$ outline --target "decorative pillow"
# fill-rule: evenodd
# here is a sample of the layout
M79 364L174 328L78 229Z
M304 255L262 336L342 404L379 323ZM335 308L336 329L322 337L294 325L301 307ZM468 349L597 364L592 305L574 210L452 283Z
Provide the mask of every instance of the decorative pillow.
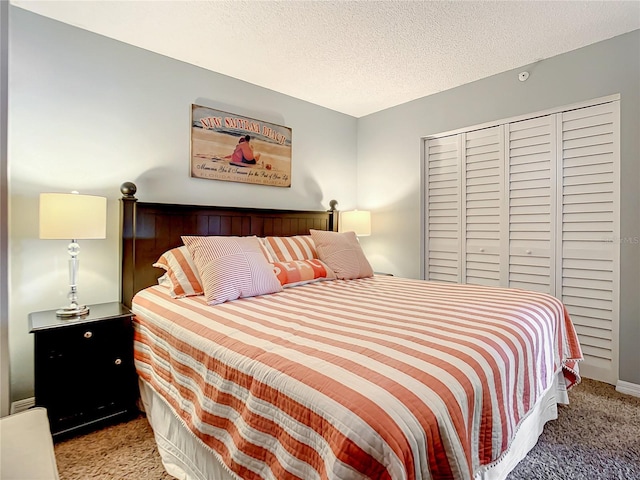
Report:
M336 278L334 272L326 265L318 259L310 260L296 260L288 262L273 262L274 271L278 279L284 288L325 280L332 280Z
M262 251L257 237L234 237L212 236L208 237L188 236L183 236L182 240L191 253L201 278L204 289L205 300L209 305L213 305L240 298L272 293L282 291L282 287L275 274L273 268L267 261Z
M168 288L172 288L172 284L169 278L167 273L166 272L161 276L159 277L157 281L158 285Z
M270 248L265 238L259 237L258 236L259 243L262 251L268 262L268 263L272 263L277 260L272 256Z
M159 284L169 287L170 291L170 295L174 298L182 298L187 296L202 295L203 291L202 283L195 264L189 251L186 246L180 246L172 249L164 253L153 266L164 269L166 272L159 280Z
M331 268L338 279L350 279L370 277L373 276L373 270L362 250L360 245L354 232L346 232L342 233L327 231L311 230L311 235L315 244L319 258Z
M310 235L298 235L289 237L277 237L269 236L264 238L265 243L269 249L274 262L285 262L297 260L310 260L318 257L314 243Z

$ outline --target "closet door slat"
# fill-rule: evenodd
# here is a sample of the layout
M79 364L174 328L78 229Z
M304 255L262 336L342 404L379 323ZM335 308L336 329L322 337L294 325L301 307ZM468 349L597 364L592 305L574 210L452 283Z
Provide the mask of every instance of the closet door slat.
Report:
M463 279L464 283L488 286L499 286L501 282L500 244L502 235L501 218L501 200L503 196L503 127L498 126L467 133L463 137L464 146L463 159L464 170L463 175L463 248ZM481 175L482 184L477 183Z
M425 146L426 167L425 172L425 194L427 218L426 225L425 259L426 263L425 275L428 280L445 282L458 283L460 268L459 261L460 239L460 174L459 170L460 156L459 139L457 135L427 140Z
M559 248L563 257L559 270L562 284L560 297L567 309L576 327L585 358L581 368L589 376L613 383L617 381L618 361L617 357L619 252L618 237L618 197L619 114L617 102L574 110L559 114L561 125L561 162L562 182L561 209L561 236Z
M555 179L555 151L556 139L555 114L508 124L508 148L506 161L508 165L509 230L508 234L509 252L509 263L508 286L550 293L554 293L553 254L555 219L555 190L552 186ZM536 268L525 268L530 263L535 263Z

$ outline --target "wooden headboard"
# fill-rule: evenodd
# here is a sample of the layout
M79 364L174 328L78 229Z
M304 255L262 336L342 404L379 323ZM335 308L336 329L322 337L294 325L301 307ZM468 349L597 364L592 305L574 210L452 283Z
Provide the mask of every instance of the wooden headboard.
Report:
M331 201L330 211L307 211L205 206L140 202L134 197L137 189L133 183L127 182L121 185L121 251L122 263L121 300L124 305L131 307L132 298L139 291L156 283L163 270L151 266L163 253L172 248L182 245L181 235L265 236L285 236L309 234L309 229L338 231L336 201Z

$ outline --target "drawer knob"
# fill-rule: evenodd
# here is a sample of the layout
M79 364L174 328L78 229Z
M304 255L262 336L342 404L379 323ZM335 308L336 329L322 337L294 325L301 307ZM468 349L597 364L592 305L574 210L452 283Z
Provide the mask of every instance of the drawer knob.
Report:
M485 251L484 248L480 248L479 251L479 252L483 253Z
M84 338L88 338L87 339L91 338L93 334L92 333L91 331L88 331L84 333Z
M526 254L530 255L532 252L531 250L526 250Z
M122 362L123 361L119 358L117 358L114 363L116 364L114 365L120 365Z

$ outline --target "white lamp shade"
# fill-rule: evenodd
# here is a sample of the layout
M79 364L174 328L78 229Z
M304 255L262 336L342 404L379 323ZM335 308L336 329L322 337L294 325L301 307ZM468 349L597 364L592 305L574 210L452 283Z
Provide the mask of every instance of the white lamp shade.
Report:
M41 193L40 198L40 209L39 220L40 230L39 238L44 239L65 239L69 240L86 239L106 239L106 216L107 210L105 197L88 195L57 193Z
M355 232L357 236L367 236L371 235L371 216L369 211L359 210L349 211L341 212L339 227L340 232L344 232L351 231Z

